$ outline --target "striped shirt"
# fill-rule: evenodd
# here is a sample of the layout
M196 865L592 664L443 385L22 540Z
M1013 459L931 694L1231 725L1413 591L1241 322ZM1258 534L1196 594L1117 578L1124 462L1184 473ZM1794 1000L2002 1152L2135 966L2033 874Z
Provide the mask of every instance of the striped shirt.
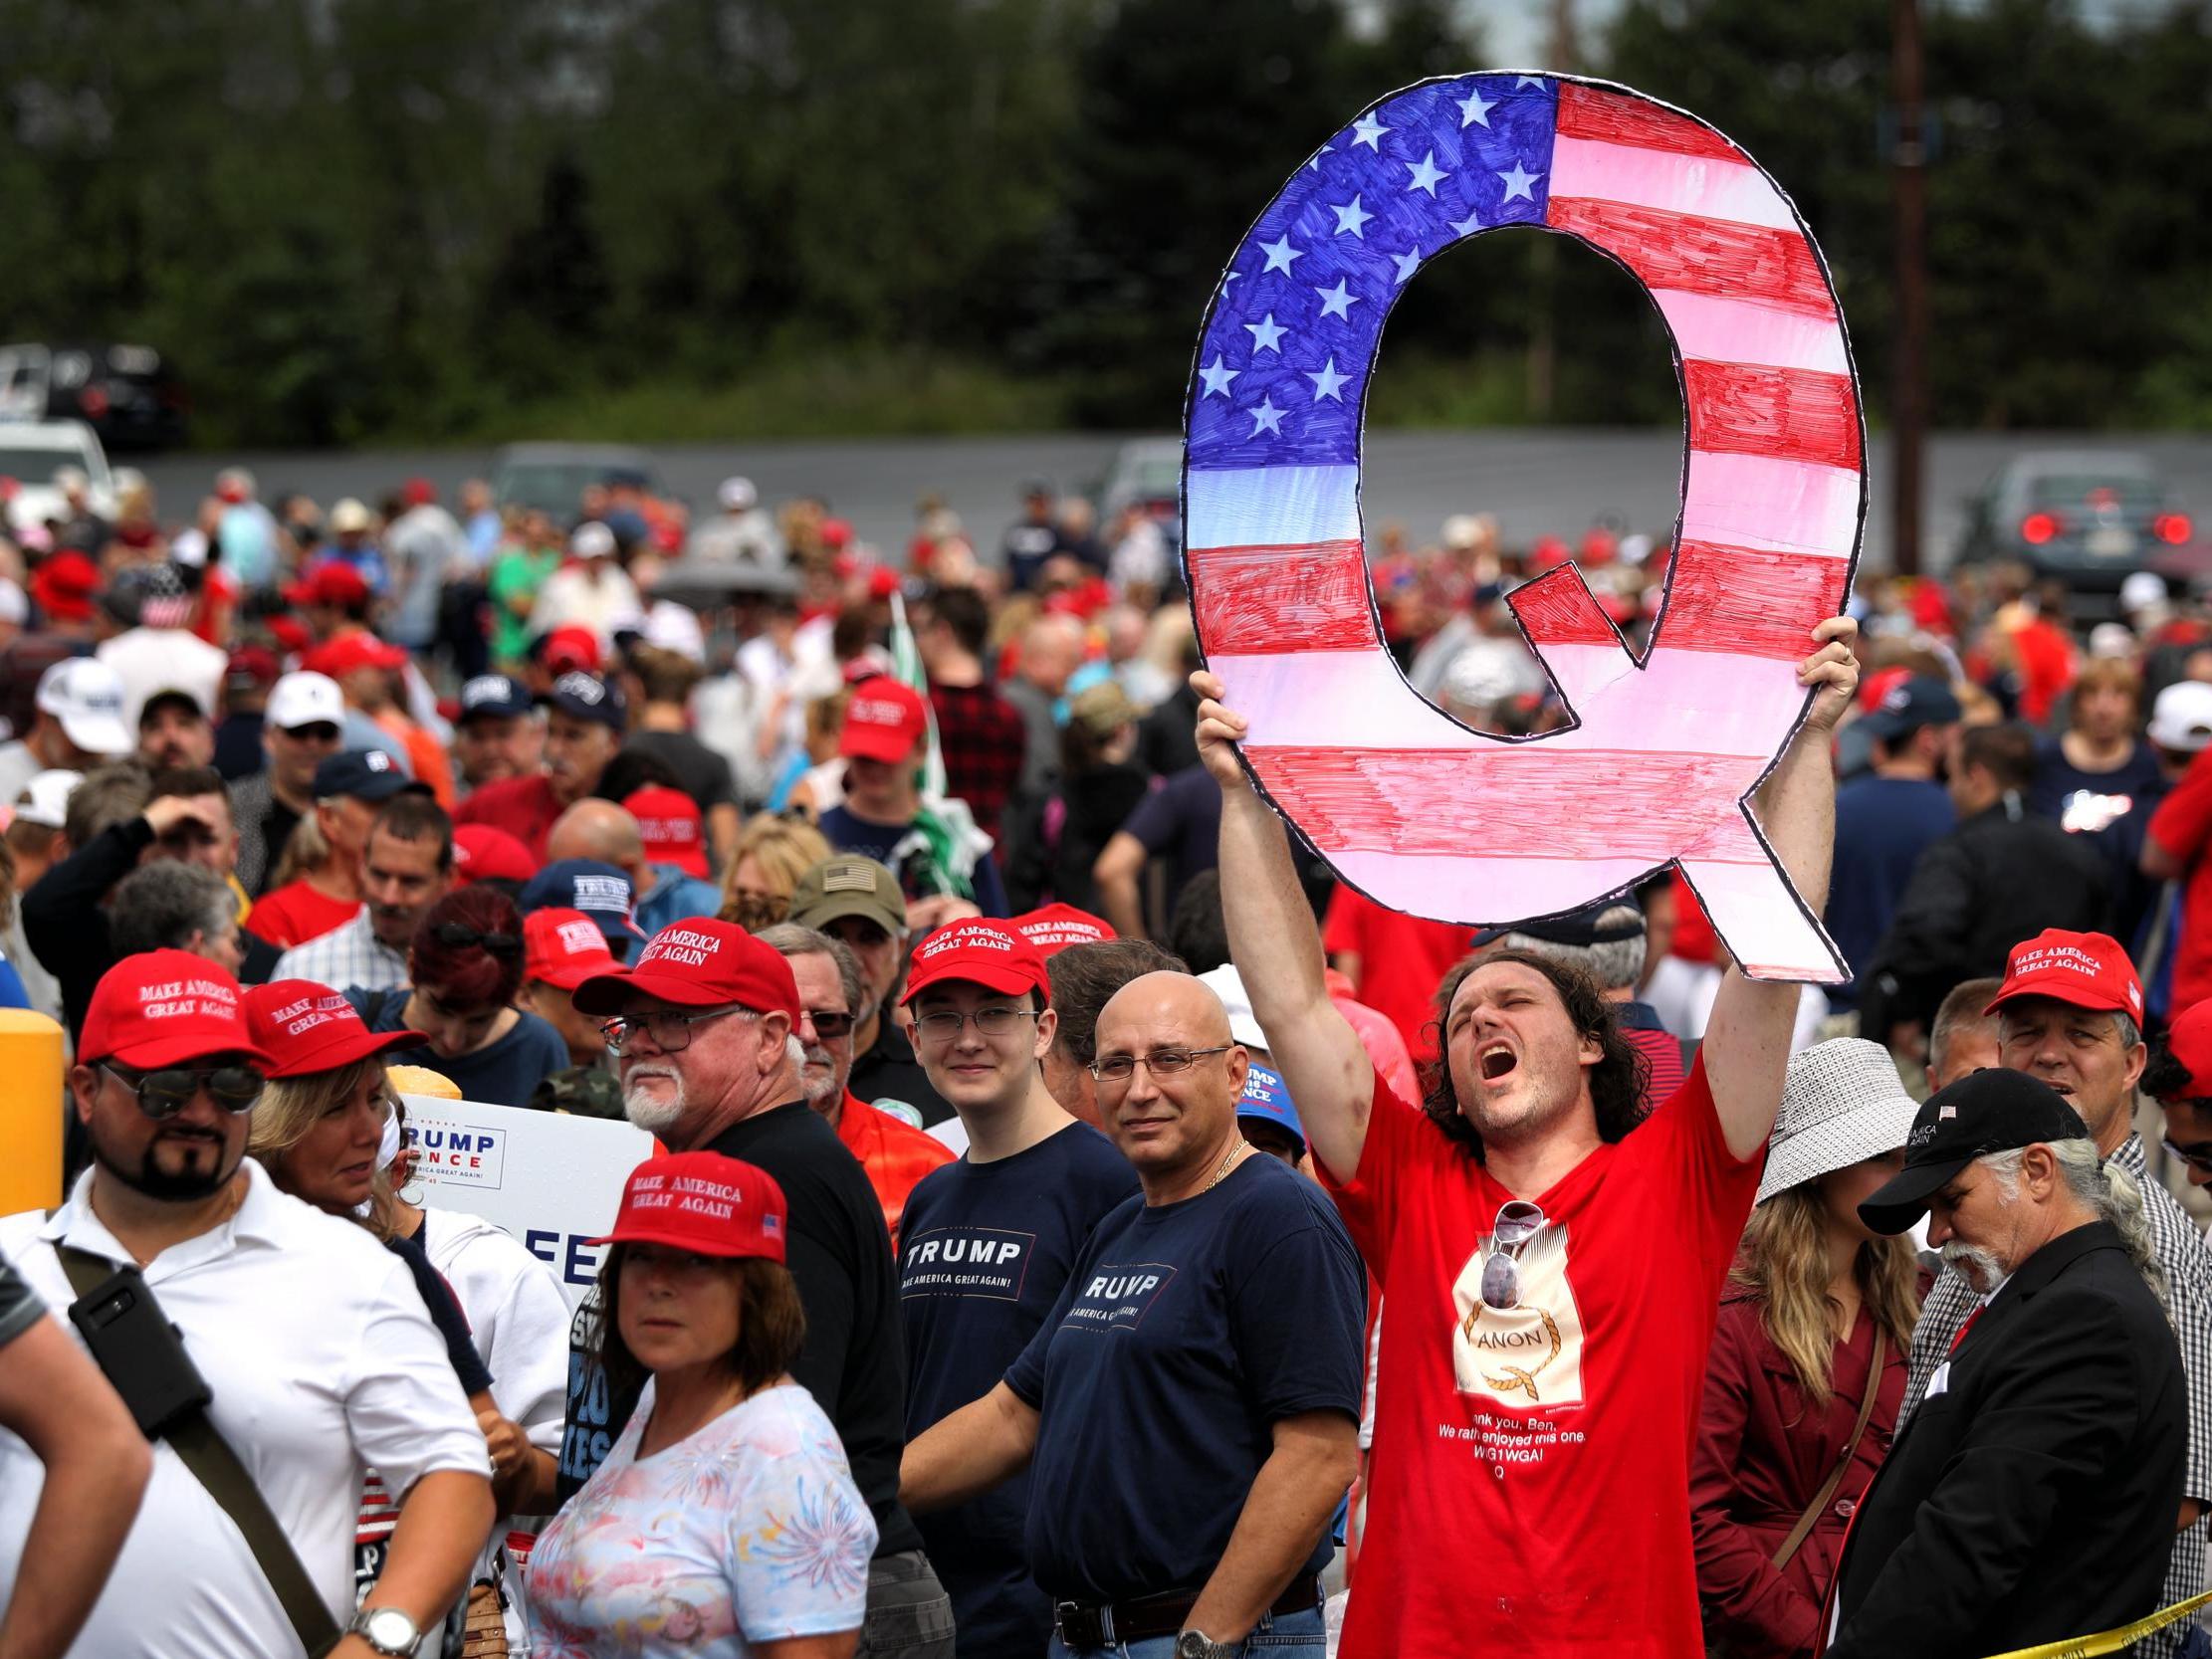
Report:
M2167 1188L2149 1176L2141 1137L2132 1135L2106 1159L2131 1174L2141 1188L2153 1253L2166 1275L2168 1312L2179 1344L2187 1380L2189 1425L2185 1498L2212 1501L2212 1248ZM1983 1300L1956 1269L1944 1268L1924 1304L1913 1337L1910 1370L1897 1433L1923 1396L1933 1372L1949 1352L1958 1332ZM2160 1605L2170 1605L2200 1592L2206 1585L2207 1519L2201 1516L2190 1528L2175 1534ZM2147 1659L2169 1659L2180 1651L2182 1635L2191 1621L2183 1620L2145 1638L2130 1651Z
M408 959L405 953L383 943L374 933L365 904L353 920L333 931L285 951L272 970L271 979L302 978L339 990L354 987L369 989L391 989L408 984Z

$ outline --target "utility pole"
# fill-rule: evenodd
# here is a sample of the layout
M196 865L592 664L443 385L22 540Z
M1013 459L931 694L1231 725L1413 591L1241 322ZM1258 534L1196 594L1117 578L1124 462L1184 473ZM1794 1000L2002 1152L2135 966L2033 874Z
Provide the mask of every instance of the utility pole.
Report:
M1921 568L1922 454L1927 420L1928 315L1925 193L1927 152L1923 111L1923 59L1918 0L1892 0L1892 97L1896 110L1890 158L1894 215L1896 325L1891 401L1892 527L1891 536L1893 568L1899 575L1917 575Z

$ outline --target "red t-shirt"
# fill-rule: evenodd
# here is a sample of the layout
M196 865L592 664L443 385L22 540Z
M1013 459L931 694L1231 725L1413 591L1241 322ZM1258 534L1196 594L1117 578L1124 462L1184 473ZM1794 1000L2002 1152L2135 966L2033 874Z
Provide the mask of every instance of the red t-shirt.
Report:
M1496 1211L1513 1196L1378 1080L1356 1184L1332 1188L1348 1228L1387 1291L1362 1574L1350 1601L1341 1659L1491 1653L1558 1659L1675 1659L1703 1652L1686 1491L1706 1362L1723 1281L1755 1194L1764 1159L1730 1155L1699 1063L1681 1089L1621 1142L1600 1146L1536 1200L1548 1223L1520 1251L1521 1303L1502 1315L1481 1302L1479 1288Z
M2156 808L2147 827L2148 838L2185 867L2182 916L2173 961L2169 1010L2177 1013L2212 995L2212 749L2193 759L2177 783Z
M247 930L280 948L289 948L330 933L351 921L361 910L361 901L334 899L319 891L304 877L266 894L254 904L244 923Z
M933 1137L853 1096L847 1091L837 1127L839 1139L861 1163L882 1206L895 1254L904 1205L915 1186L932 1170L957 1159L957 1153Z
M488 783L470 794L453 814L455 824L485 823L502 829L519 839L539 862L545 862L547 843L552 827L565 808L554 795L549 778L542 773Z
M1341 883L1333 891L1322 932L1326 953L1356 952L1360 957L1357 999L1384 1014L1398 1027L1417 1063L1437 1058L1437 1047L1428 1029L1434 1017L1433 1000L1442 976L1470 950L1474 931L1464 926L1439 923L1392 912Z

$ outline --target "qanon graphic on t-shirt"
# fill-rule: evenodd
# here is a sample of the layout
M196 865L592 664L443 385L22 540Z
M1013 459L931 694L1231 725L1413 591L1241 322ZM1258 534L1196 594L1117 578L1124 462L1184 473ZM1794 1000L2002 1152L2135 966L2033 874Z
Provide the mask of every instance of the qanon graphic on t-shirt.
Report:
M1457 1318L1451 1341L1457 1391L1527 1410L1583 1403L1582 1372L1583 1324L1568 1275L1568 1228L1556 1222L1544 1226L1518 1252L1519 1303L1510 1309L1492 1308L1480 1296L1485 1264L1497 1250L1491 1237L1482 1238L1453 1285Z

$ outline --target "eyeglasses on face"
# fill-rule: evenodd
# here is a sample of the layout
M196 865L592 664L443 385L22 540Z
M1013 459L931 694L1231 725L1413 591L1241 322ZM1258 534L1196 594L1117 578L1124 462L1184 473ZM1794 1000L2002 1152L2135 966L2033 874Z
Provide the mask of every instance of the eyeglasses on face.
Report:
M1100 1057L1088 1068L1100 1083L1124 1084L1130 1082L1140 1064L1155 1078L1185 1073L1205 1056L1227 1053L1235 1044L1193 1050L1164 1049L1145 1055L1116 1054Z
M151 1120L164 1121L184 1111L203 1088L218 1107L235 1116L252 1110L263 1090L264 1080L250 1066L238 1065L195 1068L166 1067L137 1073L111 1062L101 1062L101 1068L133 1093L140 1111Z
M849 1034L855 1026L857 1016L847 1010L824 1010L806 1009L805 1014L817 1035L824 1040L836 1040Z
M980 1033L988 1037L1005 1036L1015 1030L1023 1019L1034 1019L1037 1013L1034 1009L997 1005L983 1008L970 1013L954 1010L940 1009L916 1015L917 1031L934 1042L957 1041L965 1025L972 1021Z
M2163 1137L2160 1142L2167 1153L2195 1171L2205 1174L2212 1174L2212 1143L2202 1142L2185 1145L2178 1143L2169 1137Z
M1543 1211L1534 1203L1511 1199L1500 1208L1493 1225L1492 1248L1483 1265L1479 1293L1485 1306L1502 1311L1519 1307L1521 1297L1520 1253L1546 1223Z
M639 1031L646 1033L661 1052L673 1054L689 1048L695 1026L731 1015L754 1015L756 1011L739 1006L700 1012L656 1011L639 1015L618 1017L604 1022L599 1029L609 1052L617 1056L623 1054Z

